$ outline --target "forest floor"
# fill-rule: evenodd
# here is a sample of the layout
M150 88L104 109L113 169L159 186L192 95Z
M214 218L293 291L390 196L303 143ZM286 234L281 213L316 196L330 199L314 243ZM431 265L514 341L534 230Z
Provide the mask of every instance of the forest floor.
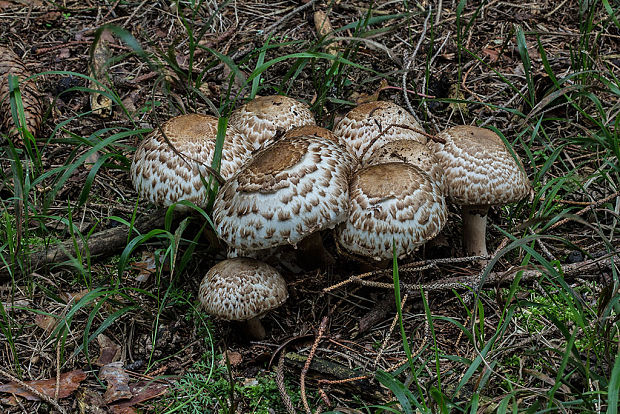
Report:
M606 1L378 1L293 1L259 2L232 0L218 5L214 0L173 2L0 0L0 45L16 52L34 77L43 103L43 122L35 136L8 136L2 130L0 250L4 263L0 283L0 411L8 413L57 412L105 413L168 412L280 413L291 412L481 412L506 411L617 412L620 375L619 188L620 36L619 5ZM198 215L164 222L164 214L138 198L127 172L136 146L148 132L176 114L198 112L224 117L253 95L284 94L310 104L318 124L331 129L354 104L378 99L394 101L415 114L430 135L454 125L468 124L497 128L520 156L534 190L530 198L514 205L491 208L487 238L492 259L483 269L474 261L443 263L438 259L462 257L460 209L450 205L449 222L440 235L400 265L400 292L395 292L391 264L364 279L388 284L377 288L353 279L326 292L329 287L368 270L369 265L340 254L330 233L323 234L325 243L338 260L326 270L300 268L292 247L268 260L285 274L290 296L285 304L264 317L268 339L253 342L241 336L237 325L210 318L197 306L198 285L208 269L227 255L225 249L197 229L209 225ZM314 25L316 11L325 11L335 32L322 36ZM105 57L101 84L93 83L89 66L98 53ZM10 119L9 97L2 98L0 118ZM432 264L427 270L407 270L406 263ZM133 220L140 225L127 234ZM104 107L93 111L94 100Z

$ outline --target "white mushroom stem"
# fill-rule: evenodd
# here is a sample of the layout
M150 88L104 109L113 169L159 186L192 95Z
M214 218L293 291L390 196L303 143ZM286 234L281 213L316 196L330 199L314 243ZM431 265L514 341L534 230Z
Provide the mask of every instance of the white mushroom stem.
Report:
M472 206L462 206L463 234L463 240L465 253L470 256L485 256L488 254L486 246L486 230L487 214L489 209L489 205L474 205Z
M256 340L263 340L266 336L266 332L264 327L258 317L254 317L243 322L243 324L248 335L252 338Z

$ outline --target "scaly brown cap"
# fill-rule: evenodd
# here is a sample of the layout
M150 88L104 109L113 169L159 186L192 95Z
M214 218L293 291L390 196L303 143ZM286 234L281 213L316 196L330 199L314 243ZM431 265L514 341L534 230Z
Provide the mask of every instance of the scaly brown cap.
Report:
M212 116L197 114L188 114L175 117L165 122L161 128L168 139L168 143L159 129L155 130L142 141L135 152L130 171L132 180L137 191L141 196L158 205L168 206L181 200L188 200L199 206L204 207L207 193L201 177L208 181L209 174L205 166L211 167L216 145L218 119ZM243 164L250 155L243 138L234 127L228 126L222 152L220 174L224 179L231 177Z
M389 142L378 148L374 152L366 161L366 165L372 165L393 162L402 162L416 166L429 175L439 186L442 192L445 192L443 170L431 148L427 145L416 141L402 139Z
M285 132L297 126L315 125L314 117L306 104L289 97L277 95L256 98L233 111L230 116L229 123L234 126L244 135L252 150L258 150L266 147L271 143L278 130Z
M287 131L284 135L284 137L312 136L327 139L334 142L338 142L337 137L333 133L333 132L325 128L315 125L304 125L306 126L296 127Z
M529 193L531 186L520 161L509 152L501 138L493 131L473 126L455 126L442 132L437 136L445 140L445 145L434 141L435 154L444 171L445 183L447 190L447 194L454 203L461 205L500 205L519 201Z
M393 103L385 101L374 101L362 104L351 110L334 128L334 133L343 145L363 163L378 148L390 141L401 139L407 139L417 141L424 144L428 141L425 136L411 129L422 131L423 129L412 115L403 108ZM404 125L406 128L390 125Z
M213 221L219 235L232 248L244 250L258 250L286 244L296 244L311 233L327 228L331 228L346 219L349 204L348 185L353 158L337 143L322 138L304 136L283 138L261 151L221 188L214 204Z
M445 201L439 187L430 177L417 167L400 162L373 165L358 170L354 175L350 189L351 205L349 219L337 228L337 241L347 250L355 254L376 259L388 259L392 257L392 243L394 242L397 256L402 257L411 253L418 247L436 236L445 224L447 219L447 211Z
M199 300L205 310L209 314L225 320L245 321L260 316L270 310L282 305L288 297L288 293L285 280L275 268L256 259L244 258L235 258L222 261L211 268L204 277L199 289Z

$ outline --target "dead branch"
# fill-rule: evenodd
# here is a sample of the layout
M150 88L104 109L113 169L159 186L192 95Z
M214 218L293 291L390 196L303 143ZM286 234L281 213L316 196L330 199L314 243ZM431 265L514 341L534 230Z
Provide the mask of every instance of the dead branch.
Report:
M48 264L65 262L75 256L77 248L82 256L86 256L88 254L92 257L96 256L105 257L122 249L127 245L128 233L129 229L124 226L118 226L95 233L85 241L82 238L70 239L48 248L48 249L35 252L29 255L30 269L34 271ZM165 221L165 213L162 211L140 217L135 221L133 232L134 236L137 232L145 233L155 228L163 226ZM7 278L10 274L7 266L0 268L0 281ZM10 263L13 261L8 257L3 257L4 263Z

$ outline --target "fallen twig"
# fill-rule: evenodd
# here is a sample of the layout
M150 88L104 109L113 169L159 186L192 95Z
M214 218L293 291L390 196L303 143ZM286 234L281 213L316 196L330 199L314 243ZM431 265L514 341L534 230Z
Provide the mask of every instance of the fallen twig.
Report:
M48 249L35 252L29 255L30 267L33 271L45 265L52 263L61 263L67 261L75 255L76 247L84 255L88 252L91 257L108 255L126 246L129 228L122 226L118 226L95 233L85 241L81 238L71 239L50 247ZM143 233L150 231L151 229L163 226L165 221L165 212L158 212L143 216L137 219L134 224L134 232L138 231ZM6 266L0 269L0 281L9 274L9 270ZM4 258L4 263L11 263L11 260Z
M306 376L315 353L327 327L328 317L323 317L318 330L317 336L313 344L309 354L303 367L301 372L300 381L300 392L303 405L305 410L307 414L312 414L312 412L307 401L305 390L305 378Z
M43 393L21 380L2 368L0 368L0 374L6 377L37 397L53 406L57 410L62 414L66 414L66 411L60 406L56 400Z

